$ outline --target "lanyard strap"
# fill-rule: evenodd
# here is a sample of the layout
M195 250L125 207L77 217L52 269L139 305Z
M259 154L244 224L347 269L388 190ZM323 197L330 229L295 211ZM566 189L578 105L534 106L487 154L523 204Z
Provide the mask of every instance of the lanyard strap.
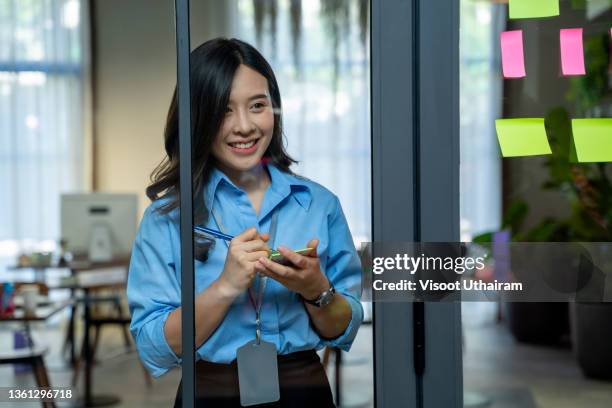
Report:
M257 285L257 298L254 298L250 288L247 290L250 302L255 311L256 322L256 343L259 344L261 337L261 319L260 321L261 309L265 288L267 281L267 277L261 277L258 271L256 275ZM275 208L273 212L269 232L270 236L268 242L273 244L276 237L278 218L278 208ZM214 202L211 211L212 216L220 231L225 234L227 233L221 221L221 218L214 208ZM227 247L229 248L229 242L224 241ZM271 248L275 248L272 244Z

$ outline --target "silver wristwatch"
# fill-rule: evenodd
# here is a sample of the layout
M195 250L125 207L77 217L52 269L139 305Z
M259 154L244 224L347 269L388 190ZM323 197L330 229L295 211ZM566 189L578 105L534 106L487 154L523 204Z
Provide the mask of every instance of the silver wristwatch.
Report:
M308 303L317 307L323 307L331 303L336 293L335 289L330 282L330 288L323 292L315 299L310 300L303 297L302 298L304 302Z

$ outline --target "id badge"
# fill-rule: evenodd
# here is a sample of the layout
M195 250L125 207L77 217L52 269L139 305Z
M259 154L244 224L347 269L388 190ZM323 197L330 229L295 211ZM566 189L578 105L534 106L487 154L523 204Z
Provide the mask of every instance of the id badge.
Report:
M237 362L239 382L240 401L242 406L248 406L273 402L278 401L280 397L279 381L278 376L277 353L276 348L274 344L261 340L258 345L255 339L240 347L237 351Z

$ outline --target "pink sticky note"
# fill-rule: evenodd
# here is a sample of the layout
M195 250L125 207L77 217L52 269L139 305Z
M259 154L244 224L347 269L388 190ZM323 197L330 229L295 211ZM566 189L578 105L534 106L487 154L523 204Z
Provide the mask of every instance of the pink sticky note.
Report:
M575 29L560 29L560 36L562 74L566 76L575 75L586 75L584 58L583 43L583 28L577 28Z
M501 32L501 48L502 58L503 76L506 78L521 78L526 76L523 45L523 31L521 30Z

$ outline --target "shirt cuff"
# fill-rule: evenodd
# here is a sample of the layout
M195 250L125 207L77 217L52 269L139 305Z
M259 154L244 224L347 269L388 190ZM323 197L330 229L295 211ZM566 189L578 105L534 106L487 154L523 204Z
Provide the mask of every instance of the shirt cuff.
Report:
M353 296L352 295L340 292L348 302L351 308L351 319L345 331L339 336L333 339L322 339L320 345L338 348L344 351L349 351L356 336L358 330L363 320L363 308L360 301Z
M157 318L152 320L142 327L137 340L138 348L141 361L153 377L157 378L169 371L170 368L181 365L182 361L176 354L169 345L164 334L164 327L169 315L171 311L168 311Z

